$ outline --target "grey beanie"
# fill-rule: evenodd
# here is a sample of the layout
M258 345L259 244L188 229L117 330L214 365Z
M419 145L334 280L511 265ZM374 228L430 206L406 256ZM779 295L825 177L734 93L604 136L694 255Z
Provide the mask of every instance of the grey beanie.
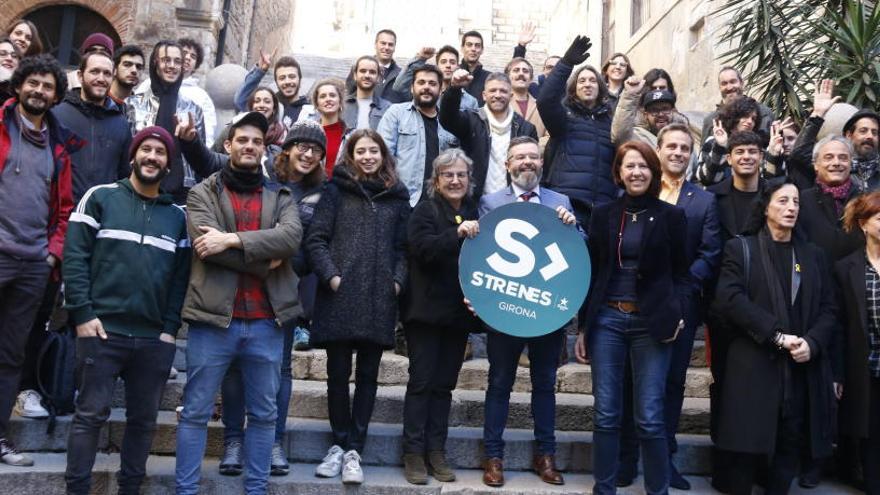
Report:
M327 139L322 126L318 123L309 119L294 122L291 127L282 145L282 149L287 149L295 143L308 142L318 144L326 154Z

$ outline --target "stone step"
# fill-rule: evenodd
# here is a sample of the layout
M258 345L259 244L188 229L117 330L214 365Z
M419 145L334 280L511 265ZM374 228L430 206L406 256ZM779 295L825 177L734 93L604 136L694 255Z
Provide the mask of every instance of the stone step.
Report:
M591 431L593 416L593 395L557 392L556 396L556 431ZM288 416L327 419L326 383L306 380L295 380ZM450 417L450 426L483 426L484 392L480 390L453 390ZM405 386L379 386L372 421L397 425L402 419ZM709 426L709 398L684 398L679 433L707 434ZM529 429L533 427L530 408L531 393L513 392L510 398L510 406L508 418L508 427Z
M332 443L331 430L327 420L295 418L288 418L285 449L291 462L319 463ZM72 416L60 417L53 435L46 435L46 422L13 416L10 435L20 450L28 452L65 452L72 422ZM371 423L362 462L369 465L397 466L402 464L402 426L398 424ZM447 445L448 458L456 467L478 469L483 458L482 427L450 427ZM591 471L592 462L591 451L592 434L588 432L572 432L558 431L557 436L557 463L560 469L575 472ZM680 435L676 464L685 474L705 474L709 472L710 439L702 435ZM534 452L534 438L531 430L509 428L505 432L505 467L511 470L529 470ZM159 415L157 431L150 452L155 455L174 455L176 451L176 414L162 410ZM122 444L125 422L124 410L114 409L99 438L98 448L102 451L118 452ZM223 443L223 425L219 422L210 422L206 455L215 458L221 456Z
M287 493L302 495L502 495L570 495L591 493L593 478L586 474L565 474L566 486L554 486L543 483L532 473L511 471L506 473L506 485L501 488L489 488L481 483L482 472L478 470L457 470L457 481L450 483L440 483L432 479L427 485L420 486L407 484L399 467L365 466L365 483L359 487L344 486L339 478L323 479L314 476L314 464L298 464L292 464L289 475L270 478L268 492L275 494ZM18 468L0 464L0 481L6 495L64 495L64 472L66 461L64 454L42 453L35 455L35 466L28 468ZM147 465L147 476L141 491L152 495L172 495L174 491L174 457L150 456ZM217 473L217 460L207 460L202 465L201 495L222 495L243 493L242 477L224 477ZM97 457L93 473L93 495L110 495L116 493L115 473L119 465L119 454L102 454ZM831 495L855 495L859 492L837 484L827 482L810 491L800 489L795 483L790 493L794 495L816 494ZM687 477L693 486L689 493L670 489L671 494L709 495L716 494L705 477ZM617 490L620 495L644 495L640 478L632 486Z

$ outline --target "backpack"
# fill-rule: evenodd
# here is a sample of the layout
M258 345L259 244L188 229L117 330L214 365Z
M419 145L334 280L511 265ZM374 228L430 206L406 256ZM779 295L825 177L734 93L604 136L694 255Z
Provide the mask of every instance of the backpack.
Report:
M75 400L76 383L75 378L76 356L76 340L75 331L67 326L63 326L59 330L47 332L46 339L40 349L37 360L37 380L40 392L43 398L43 403L50 415L46 434L52 434L56 425L56 416L70 414L75 411Z

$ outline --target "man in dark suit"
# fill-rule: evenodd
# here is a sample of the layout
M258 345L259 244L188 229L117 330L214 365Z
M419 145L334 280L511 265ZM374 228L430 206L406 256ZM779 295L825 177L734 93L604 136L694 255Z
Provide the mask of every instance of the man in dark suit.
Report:
M704 317L703 304L705 291L714 280L720 263L721 239L716 201L714 195L687 181L685 177L693 148L693 139L686 125L673 123L660 130L657 137L657 152L662 170L660 199L683 209L687 218L686 252L692 289L689 306L686 311L684 328L674 342L666 384L665 417L670 455L677 451L676 433L684 396L684 386L697 327L702 323ZM631 484L637 472L638 443L632 418L632 407L624 406L624 425L622 433L621 467L618 473L618 486L626 486ZM678 471L670 459L670 487L686 490L690 488L690 484ZM631 402L631 392L624 395L625 402ZM631 386L630 378L626 385Z
M565 330L561 329L540 337L528 338L515 337L489 329L487 339L487 351L490 367L485 403L484 443L485 453L483 482L489 486L498 487L504 485L503 468L504 443L502 436L506 425L510 394L516 374L519 357L526 345L529 349L532 391L531 399L537 450L533 468L545 483L561 485L565 482L555 466L555 391L557 364L565 338ZM479 204L480 216L502 205L521 201L541 204L554 209L563 223L572 224L576 222L570 200L566 196L539 186L542 173L543 161L538 141L531 137L524 136L511 138L508 150L506 165L510 180L509 186L497 192L483 196Z

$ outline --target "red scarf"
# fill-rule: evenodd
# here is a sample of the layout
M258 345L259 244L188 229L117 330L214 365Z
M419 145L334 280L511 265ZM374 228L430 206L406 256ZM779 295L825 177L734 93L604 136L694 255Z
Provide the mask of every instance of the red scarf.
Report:
M830 196L834 199L836 212L838 216L842 214L851 191L852 185L851 178L842 184L837 186L827 185L818 180L816 182L821 192L826 195Z

